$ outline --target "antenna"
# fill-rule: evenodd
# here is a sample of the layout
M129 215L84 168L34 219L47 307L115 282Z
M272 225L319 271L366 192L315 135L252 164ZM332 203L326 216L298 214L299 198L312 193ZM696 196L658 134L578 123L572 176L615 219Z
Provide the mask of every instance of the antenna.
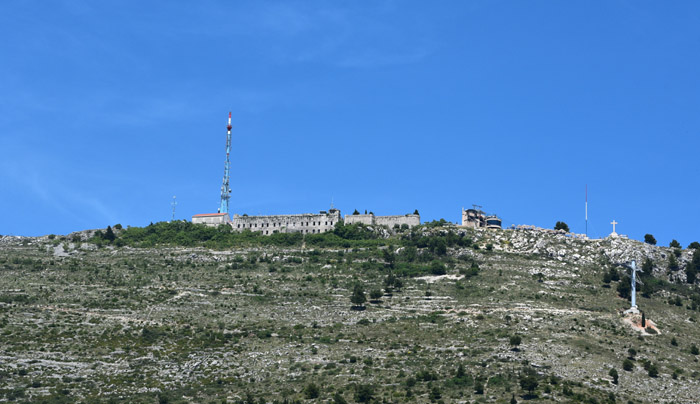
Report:
M585 234L587 238L588 217L587 212L587 185L586 183L585 190Z
M226 151L226 155L225 168L221 190L221 197L220 202L219 213L228 213L229 207L229 203L231 191L229 184L230 184L230 162L231 140L231 131L232 127L231 122L231 111L229 114L227 128Z
M173 199L171 203L172 209L172 216L171 221L174 221L175 219L175 211L177 203L176 198L176 196L173 196Z
M332 210L334 210L334 199L332 195L331 199L331 203L330 208Z

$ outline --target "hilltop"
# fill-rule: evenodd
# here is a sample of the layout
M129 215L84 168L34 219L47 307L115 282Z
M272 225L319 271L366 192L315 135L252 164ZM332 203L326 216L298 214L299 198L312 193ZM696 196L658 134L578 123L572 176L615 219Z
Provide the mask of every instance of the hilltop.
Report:
M654 246L627 239L584 240L561 232L534 230L481 230L457 228L437 222L394 232L378 227L338 225L333 232L313 235L285 234L266 236L178 222L135 228L78 232L67 236L0 238L0 333L0 398L22 402L264 402L416 402L492 402L687 403L700 396L698 353L700 291L688 279L700 265L700 254L696 250ZM633 327L621 314L629 305L629 271L624 265L634 258L640 267L637 303L652 327Z

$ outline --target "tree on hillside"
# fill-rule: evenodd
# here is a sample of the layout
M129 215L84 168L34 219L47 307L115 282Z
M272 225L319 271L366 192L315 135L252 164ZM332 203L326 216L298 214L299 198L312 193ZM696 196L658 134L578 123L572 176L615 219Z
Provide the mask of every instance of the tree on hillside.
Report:
M669 255L669 271L677 271L679 268L679 264L674 255Z
M394 269L396 261L396 256L391 245L389 247L383 250L383 257L387 264L387 265L390 269Z
M628 276L624 276L618 284L617 288L617 292L619 295L621 297L629 300L631 295L631 286L630 284L631 280Z
M644 238L644 242L651 245L656 245L657 242L653 235L649 234L645 234Z
M104 239L109 241L110 242L114 241L114 240L116 237L111 227L112 226L108 226L106 230L104 235Z
M642 268L642 272L646 275L652 275L653 269L653 262L648 256L643 263Z
M431 274L436 275L445 275L446 273L446 268L445 266L442 262L435 260L431 262L430 266L430 270Z
M700 249L700 243L696 241L689 243L688 249Z
M340 392L336 392L333 397L333 404L347 404L347 402L343 396Z
M357 283L354 287L353 292L350 299L352 304L353 304L352 309L355 310L364 310L364 304L367 300L365 295L364 290L361 284Z
M697 276L698 271L700 271L700 249L695 249L691 261L686 266L685 273L686 271L686 282L690 284L694 284Z
M674 248L682 248L680 243L676 240L674 239L670 242L669 247Z
M657 366L654 364L650 364L648 370L648 374L649 376L654 378L658 377L658 373L659 374Z
M303 391L306 399L314 399L319 397L320 393L320 389L317 385L312 382L313 383L309 383L304 389Z
M522 389L527 390L529 395L532 396L534 391L538 386L538 382L534 374L530 372L525 372L520 378L519 383Z
M561 221L557 221L555 225L554 230L564 230L562 231L568 232L570 231L569 227L565 222Z
M518 335L512 335L509 340L509 344L513 347L512 350L516 351L518 350L518 346L521 344L522 340L522 338Z
M616 369L615 368L611 368L609 372L609 374L613 379L613 384L618 384L618 381L619 375Z
M626 358L623 362L623 366L622 364L623 370L628 371L628 372L633 370L634 369L634 365L632 361L628 358Z
M413 213L415 215L419 215L419 213L418 209L415 209Z
M381 289L374 289L370 291L370 302L373 303L380 303L380 300L379 300L383 295L383 293Z
M375 395L374 386L366 384L361 384L356 386L355 393L354 397L356 402L363 403L373 401Z

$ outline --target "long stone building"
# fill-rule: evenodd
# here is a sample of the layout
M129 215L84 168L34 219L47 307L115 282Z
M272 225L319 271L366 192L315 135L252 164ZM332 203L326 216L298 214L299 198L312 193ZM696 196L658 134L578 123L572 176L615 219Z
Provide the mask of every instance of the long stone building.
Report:
M372 213L368 214L359 214L345 215L345 224L349 224L360 223L366 225L374 225L387 226L390 230L397 226L407 225L409 228L420 225L420 215L416 214L412 214L388 216L376 216Z
M341 219L340 211L336 209L332 209L328 211L321 211L317 214L310 213L306 214L279 215L261 216L251 216L234 214L233 218L230 223L234 231L240 231L249 230L253 232L260 232L264 235L268 235L276 233L301 233L310 234L323 233L332 230Z

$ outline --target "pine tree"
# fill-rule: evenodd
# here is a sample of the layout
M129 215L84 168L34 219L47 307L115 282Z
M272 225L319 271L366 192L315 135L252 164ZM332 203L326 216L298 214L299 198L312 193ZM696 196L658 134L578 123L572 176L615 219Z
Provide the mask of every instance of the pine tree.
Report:
M367 300L363 288L359 283L354 286L353 293L350 299L352 304L353 304L353 308L364 308L364 304Z
M104 239L109 241L110 242L114 241L114 240L116 237L111 227L112 226L108 226L104 235Z
M647 257L644 262L642 266L642 272L646 275L652 275L653 269L653 261L649 258Z
M642 310L642 314L641 325L644 329L646 326L646 319L645 314Z
M679 264L674 255L669 255L669 271L677 271L679 268Z

